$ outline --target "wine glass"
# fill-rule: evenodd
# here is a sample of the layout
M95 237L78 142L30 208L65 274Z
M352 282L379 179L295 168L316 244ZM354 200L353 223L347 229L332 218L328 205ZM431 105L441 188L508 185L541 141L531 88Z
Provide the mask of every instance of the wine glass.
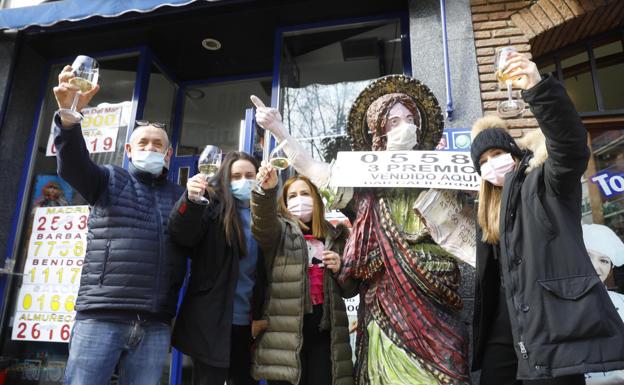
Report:
M286 140L284 140L272 150L269 156L269 163L279 172L289 167L290 161L287 156L283 149L286 143Z
M75 95L70 109L61 109L60 113L66 116L71 116L75 122L83 118L82 114L76 110L80 95L90 91L97 85L99 74L99 65L97 61L90 57L82 55L77 56L72 64L72 69L75 76L69 80L69 83L79 88L79 90Z
M506 68L509 54L518 51L513 47L504 47L498 51L495 61L496 77L499 82L499 86L501 89L506 86L508 94L508 99L499 103L497 109L498 115L502 117L511 117L522 114L525 108L525 103L521 100L514 100L512 95L513 87L513 82L517 80L517 77L512 77L503 72Z
M287 142L286 140L282 140L270 153L266 159L269 164L279 172L289 167L290 163L289 159L283 150ZM257 180L254 190L261 195L265 195L262 185L264 181Z
M218 171L221 165L222 153L221 149L219 147L212 145L206 145L199 157L198 162L198 169L201 175L207 180L215 175ZM202 204L208 204L209 201L204 196L198 195L193 198L194 202Z

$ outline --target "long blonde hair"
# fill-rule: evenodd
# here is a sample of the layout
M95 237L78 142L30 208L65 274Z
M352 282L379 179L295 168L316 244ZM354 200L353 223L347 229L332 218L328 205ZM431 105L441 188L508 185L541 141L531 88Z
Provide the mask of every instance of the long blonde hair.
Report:
M497 244L500 239L500 228L499 224L500 220L501 203L502 197L502 188L494 185L482 179L479 194L479 201L477 213L477 221L482 230L482 241L489 244Z

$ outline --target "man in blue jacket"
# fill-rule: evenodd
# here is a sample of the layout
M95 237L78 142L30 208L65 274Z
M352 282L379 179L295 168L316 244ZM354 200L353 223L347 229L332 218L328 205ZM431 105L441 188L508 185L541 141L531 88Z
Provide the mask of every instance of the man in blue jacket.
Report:
M54 115L54 142L56 146L58 174L80 193L91 206L88 228L87 247L76 305L77 313L71 339L64 385L108 385L114 370L118 365L120 384L157 385L168 357L171 320L175 314L178 293L185 273L185 253L170 241L167 224L169 213L182 192L181 188L166 179L167 165L172 153L164 126L156 123L148 123L137 126L125 148L130 162L128 170L112 165L100 166L90 160L79 122L60 112ZM59 85L53 90L60 109L69 108L78 88L68 83L74 75L70 66L66 66L59 76ZM80 95L77 110L82 110L99 90L97 86L89 92Z

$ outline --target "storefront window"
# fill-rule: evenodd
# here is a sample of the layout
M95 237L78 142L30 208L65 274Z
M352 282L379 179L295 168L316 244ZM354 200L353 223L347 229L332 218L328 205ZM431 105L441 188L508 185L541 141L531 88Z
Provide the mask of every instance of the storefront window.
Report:
M604 44L596 43L594 46L594 53L597 69L596 71L605 109L609 110L624 109L624 52L622 46L622 40L617 40Z
M568 92L588 129L592 155L583 179L582 204L582 223L587 224L593 223L605 225L613 230L620 238L624 240L624 58L622 30L615 30L562 49L547 56L536 59L541 73L562 73L565 86ZM613 275L606 282L609 287L624 293L624 266L614 268Z
M157 66L153 64L151 72L145 106L143 112L143 119L156 122L165 123L167 132L171 141L172 138L175 99L177 90L177 85L167 78Z
M584 180L583 203L583 223L594 223L603 224L612 229L620 238L624 240L624 124L620 123L618 128L603 130L594 129L590 130L592 155ZM614 268L613 278L607 281L607 285L614 286L619 292L624 292L624 266Z
M620 112L624 110L624 56L622 30L616 30L603 35L580 42L543 57L537 58L536 61L542 74L550 73L559 78L561 74L568 93L582 116L594 115L598 112Z
M399 19L373 22L284 33L282 42L280 76L280 104L285 124L293 136L299 140L314 158L330 161L335 158L337 152L350 149L346 133L346 123L350 107L357 96L373 79L389 74L403 74L403 60L401 27Z
M86 218L88 211L84 199L56 174L56 161L53 144L49 140L53 114L57 108L52 89L65 62L52 67L49 75L34 147L33 166L25 200L27 208L21 231L17 241L21 246L16 255L16 265L14 271L20 274L12 277L7 288L7 315L2 326L2 356L11 362L6 383L19 385L48 384L61 384L68 352L67 342L73 321L75 296L80 279L80 268L86 244ZM94 97L88 110L83 110L85 117L83 128L88 148L97 150L90 157L97 163L122 165L125 141L132 108L132 101L136 72L131 68L136 68L138 61L136 54L122 56L99 58L101 91ZM49 220L59 213L60 220L55 228ZM68 213L67 206L72 206L76 216L72 218ZM47 210L53 210L55 214L41 214Z
M579 112L594 111L597 107L591 74L588 53L584 51L561 61L561 65L563 73L563 80L567 91Z
M245 110L251 107L250 95L256 95L269 104L271 84L270 78L255 78L251 79L188 86L184 88L185 97L184 110L180 139L177 151L178 156L199 154L205 145L211 144L218 146L225 152L239 149L241 127L245 119Z

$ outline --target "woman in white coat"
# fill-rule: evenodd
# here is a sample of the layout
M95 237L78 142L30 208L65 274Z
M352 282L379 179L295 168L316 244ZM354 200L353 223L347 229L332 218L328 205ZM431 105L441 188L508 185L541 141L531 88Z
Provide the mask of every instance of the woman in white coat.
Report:
M584 242L593 265L600 279L604 283L611 272L614 265L619 266L624 265L624 244L620 238L610 229L604 225L594 224L582 225ZM624 384L624 370L617 370L608 372L586 373L586 385L619 385ZM622 320L624 321L624 295L613 291L608 291L609 296Z

